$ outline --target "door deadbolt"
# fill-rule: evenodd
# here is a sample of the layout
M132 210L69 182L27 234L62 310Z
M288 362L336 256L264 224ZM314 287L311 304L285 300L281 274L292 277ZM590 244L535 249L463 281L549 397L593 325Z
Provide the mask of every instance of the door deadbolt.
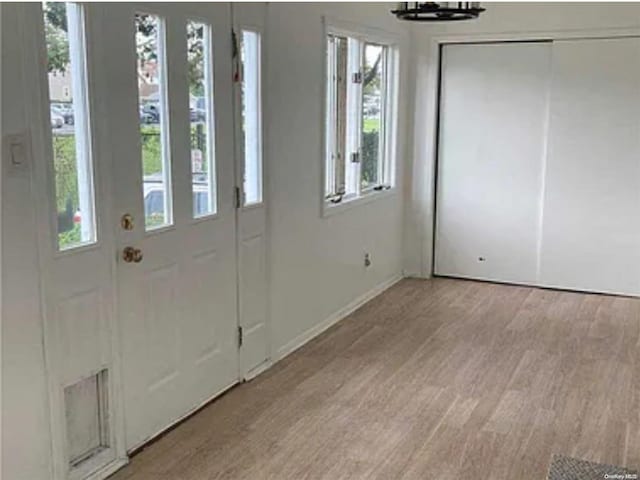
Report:
M143 258L143 254L141 250L137 248L131 247L125 247L122 252L122 259L127 263L140 263Z
M129 231L134 229L134 220L132 215L128 213L126 213L122 215L121 220L121 226L123 230L125 230Z

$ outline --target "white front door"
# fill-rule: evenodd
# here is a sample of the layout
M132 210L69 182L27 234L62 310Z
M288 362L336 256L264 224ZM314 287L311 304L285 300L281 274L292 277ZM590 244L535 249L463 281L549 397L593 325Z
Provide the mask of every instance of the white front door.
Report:
M114 227L117 231L117 311L120 319L127 449L137 447L239 380L234 170L231 20L229 4L102 4L102 71L107 87L103 94L109 98L108 118L114 176Z
M113 188L111 143L105 132L108 97L117 96L102 72L101 63L103 40L100 30L99 7L94 4L47 2L43 4L15 4L10 21L17 26L16 43L21 49L15 65L24 83L13 93L23 97L26 124L30 129L10 139L22 158L12 171L15 178L33 178L33 199L37 209L46 368L49 390L53 476L55 480L103 478L126 462L121 385L121 372L115 304L116 241L112 224L111 192Z

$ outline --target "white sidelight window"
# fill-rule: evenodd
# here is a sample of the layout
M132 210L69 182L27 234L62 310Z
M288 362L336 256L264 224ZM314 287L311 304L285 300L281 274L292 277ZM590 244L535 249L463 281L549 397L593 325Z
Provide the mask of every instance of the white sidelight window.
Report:
M263 193L262 159L261 88L261 58L260 35L257 31L242 30L240 54L242 77L241 91L242 99L242 123L244 155L243 170L243 187L244 197L243 206L262 203Z
M90 117L88 95L83 8L80 4L66 2L45 2L43 6L48 75L50 120L55 184L55 202L56 210L57 242L59 250L67 250L96 242L97 238L95 215L94 177L91 143Z
M171 177L169 146L169 120L167 104L167 81L164 20L155 15L135 13L135 33L137 60L141 146L142 150L143 190L145 217L145 230L151 230L173 224Z
M353 33L329 28L326 41L327 54L326 59L325 160L324 197L327 204L337 204L393 188L393 141L396 104L395 86L396 82L396 49L392 44L365 34Z
M215 214L217 210L217 196L215 150L215 133L213 87L213 61L210 25L201 22L189 21L187 25L187 52L189 69L188 74L189 86L191 153L193 213L194 218Z

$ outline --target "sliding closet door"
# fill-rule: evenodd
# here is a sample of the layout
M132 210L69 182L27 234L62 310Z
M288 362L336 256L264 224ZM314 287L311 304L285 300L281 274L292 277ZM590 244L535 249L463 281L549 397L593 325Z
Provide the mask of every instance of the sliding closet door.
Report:
M554 42L552 89L541 261L540 284L573 289L630 294L640 294L640 38L563 41Z
M435 269L435 273L441 275L520 283L535 283L537 274L539 234L545 149L551 43L464 44L443 46L442 63Z

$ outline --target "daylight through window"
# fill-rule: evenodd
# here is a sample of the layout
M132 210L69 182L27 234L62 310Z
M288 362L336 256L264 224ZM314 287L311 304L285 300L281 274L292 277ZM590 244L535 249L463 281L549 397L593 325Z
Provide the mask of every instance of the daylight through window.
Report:
M135 36L137 60L137 72L139 99L140 133L141 137L143 180L143 192L145 216L145 230L151 230L172 224L171 172L168 145L168 126L166 80L166 67L164 22L157 16L138 12L135 16Z
M256 32L243 30L241 40L242 90L242 116L244 148L243 179L244 205L256 204L262 202L262 146L261 123L260 35Z
M325 155L325 199L331 203L338 203L370 193L392 188L392 176L390 140L391 128L391 87L393 59L391 47L357 36L352 36L332 33L327 36Z
M198 22L190 21L187 25L187 42L190 118L192 182L193 215L196 218L216 213L215 139L214 118L212 53L210 25Z
M86 68L84 28L82 8L79 4L64 2L44 2L43 7L47 57L47 68L50 104L49 109L52 143L58 248L64 250L96 242L93 165L92 160Z

